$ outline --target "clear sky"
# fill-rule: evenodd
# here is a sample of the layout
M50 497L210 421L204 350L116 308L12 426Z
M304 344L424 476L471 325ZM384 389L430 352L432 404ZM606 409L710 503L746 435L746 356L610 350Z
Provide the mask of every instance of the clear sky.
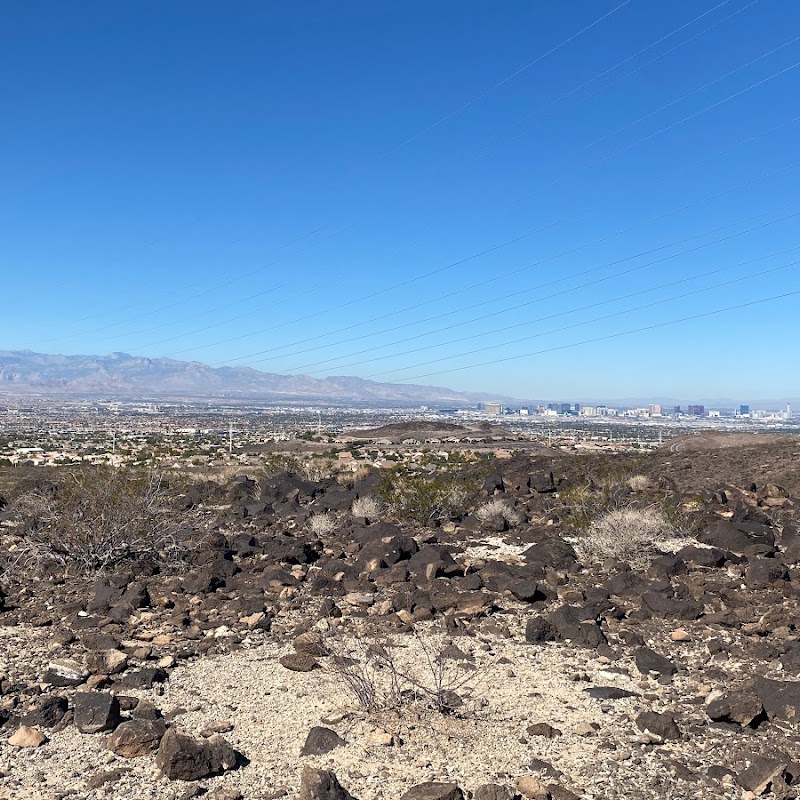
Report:
M0 348L65 353L124 352L319 376L351 375L540 398L652 396L756 398L800 395L798 324L800 297L800 4L794 0L262 0L28 1L3 3L0 50L3 115L0 124Z

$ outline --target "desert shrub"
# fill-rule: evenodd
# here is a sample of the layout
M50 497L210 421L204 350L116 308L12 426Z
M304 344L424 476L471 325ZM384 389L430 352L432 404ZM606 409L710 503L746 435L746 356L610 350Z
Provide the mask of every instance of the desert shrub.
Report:
M356 499L352 505L351 511L354 517L362 517L374 520L380 517L382 510L382 503L378 498L371 496L365 496Z
M574 538L574 546L580 560L585 563L612 559L627 562L635 569L645 569L652 559L667 552L674 552L694 540L670 521L660 509L653 507L642 509L628 507L609 510L591 523L586 530Z
M634 474L626 482L626 484L632 491L637 492L645 491L650 488L651 484L650 480L646 475L640 474Z
M69 571L77 570L88 575L101 572L127 561L172 563L179 559L182 549L176 537L177 523L164 506L166 501L162 475L158 473L93 465L62 473L56 482L27 490L14 500L10 509L11 518L22 526L24 533L21 544L9 554L8 566L23 572L42 564L58 565Z
M482 677L473 665L449 654L449 640L441 634L415 632L408 640L409 646L400 648L390 640L369 634L346 633L330 632L325 641L325 648L328 655L325 666L327 671L353 701L365 711L372 712L399 708L407 703L423 703L433 710L443 713L456 712L464 702L458 692L465 687L476 683Z
M308 521L308 527L311 532L318 536L323 535L327 535L333 532L337 526L336 518L330 513L325 512L312 515Z
M504 520L511 527L515 527L521 523L522 517L519 512L515 510L509 502L498 498L494 498L483 503L476 509L475 514L481 522L486 522L494 520Z
M468 472L440 472L418 473L399 467L385 473L378 492L391 511L400 521L411 522L426 526L434 525L461 516L479 487L475 475Z

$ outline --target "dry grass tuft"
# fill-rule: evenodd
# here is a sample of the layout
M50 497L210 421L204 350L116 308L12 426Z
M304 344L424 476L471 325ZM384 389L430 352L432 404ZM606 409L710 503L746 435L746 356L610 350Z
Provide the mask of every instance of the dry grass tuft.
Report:
M654 558L669 552L674 552L695 540L676 528L662 512L655 508L637 509L628 507L608 511L591 523L583 533L575 538L574 545L581 562L588 563L612 559L629 563L635 569L645 569Z
M337 527L337 521L334 515L326 512L313 515L308 519L308 527L311 532L318 536L331 534Z
M520 513L514 509L508 501L495 498L481 504L476 510L475 514L480 521L485 522L502 519L511 527L515 527L522 522L522 517Z
M379 518L383 509L383 505L380 500L372 496L365 496L356 499L353 503L351 509L353 516L375 520Z

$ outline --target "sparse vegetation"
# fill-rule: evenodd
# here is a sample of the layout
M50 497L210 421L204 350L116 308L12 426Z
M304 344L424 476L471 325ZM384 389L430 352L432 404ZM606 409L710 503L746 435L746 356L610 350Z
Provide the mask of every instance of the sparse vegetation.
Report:
M483 502L477 509L475 513L479 520L486 522L496 520L503 520L507 523L509 527L515 527L522 522L522 515L517 511L513 507L508 501L496 498Z
M635 492L640 492L645 491L650 488L651 484L650 480L646 475L640 474L635 474L628 479L626 483L631 490Z
M311 532L318 536L329 535L337 528L337 521L333 514L325 512L312 515L308 521L308 527Z
M423 702L438 713L455 713L464 703L458 692L470 684L474 684L480 677L472 664L450 652L452 647L444 635L414 632L410 648L416 650L412 659L405 657L391 641L368 635L332 633L326 638L325 646L328 653L327 666L328 671L360 708L368 713L398 708L408 703Z
M173 563L180 557L181 547L176 539L177 521L164 509L165 497L162 477L159 473L95 466L61 472L55 481L27 490L15 499L10 508L11 518L25 528L24 542L7 556L7 567L24 572L45 563L55 564L67 571L77 570L86 575L100 573L122 563L132 561Z
M356 499L352 505L351 511L353 516L366 518L372 520L378 519L381 515L383 507L382 503L378 498L371 496L365 496Z
M638 509L630 507L609 510L591 523L588 528L575 538L574 545L581 562L589 563L612 559L629 563L635 569L645 569L654 558L667 552L674 552L694 540L676 527L658 508Z
M427 526L434 525L459 517L464 514L479 486L478 475L473 471L466 469L462 472L445 471L413 472L401 466L389 471L383 478L379 491L380 495L394 515L400 520Z

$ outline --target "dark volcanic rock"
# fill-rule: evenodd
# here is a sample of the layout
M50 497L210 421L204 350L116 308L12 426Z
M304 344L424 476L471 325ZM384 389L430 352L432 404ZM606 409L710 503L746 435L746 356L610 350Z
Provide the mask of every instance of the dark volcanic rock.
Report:
M785 788L784 774L788 765L788 758L771 758L753 754L749 759L750 764L747 768L737 775L736 780L741 787L757 796L763 794L771 787L775 788L781 785ZM779 796L784 796L781 792Z
M64 717L68 709L68 702L66 698L56 695L46 695L39 699L35 708L30 711L21 718L21 724L33 727L40 727L51 728L57 725Z
M559 640L558 633L553 625L545 618L541 616L536 616L529 619L526 624L525 635L526 641L532 644Z
M707 704L706 713L711 720L719 722L728 722L737 724L743 727L756 727L764 715L763 702L754 694L743 692L736 692L724 696Z
M311 727L305 742L300 752L300 756L314 756L323 755L338 747L347 744L336 732L331 729L320 726Z
M455 783L433 782L426 782L412 787L402 795L400 800L464 800L464 796L460 788Z
M505 785L497 784L484 784L476 788L473 796L473 800L514 800L515 794L511 788Z
M585 621L582 611L578 606L564 605L549 614L548 620L558 634L559 638L566 640L571 640L574 645L582 647L593 648L606 643L606 638L598 624L593 621Z
M759 677L754 684L754 692L761 701L769 719L779 719L791 722L797 722L800 718L800 681L777 681Z
M616 700L639 696L638 694L618 687L610 686L595 686L584 689L585 692L595 699L603 701L610 700Z
M120 723L120 703L114 695L102 692L81 692L76 694L74 700L74 722L80 732L90 734L113 730Z
M348 791L342 787L334 773L327 770L317 769L305 766L302 773L299 800L355 800Z
M646 647L642 647L637 649L634 653L634 659L638 670L643 674L650 672L655 672L662 676L671 676L677 673L677 668L670 660L651 649Z
M577 563L577 556L573 548L568 542L555 536L532 546L526 550L522 554L529 563L538 563L546 567L550 567L554 569L567 571L575 567Z
M161 741L166 732L166 724L161 720L133 719L119 725L107 740L107 747L118 755L127 758L133 758L146 755L158 749Z
M174 728L170 728L162 737L155 763L169 780L198 780L236 768L238 759L235 751L222 737L215 735L206 740L197 740L180 732Z
M750 561L746 571L746 580L749 587L754 588L782 582L788 580L789 575L787 567L779 560L771 558L757 558Z
M669 715L648 711L639 714L635 721L636 726L642 731L647 731L665 741L679 739L681 736L680 730L674 718Z
M642 595L642 608L646 608L653 616L669 619L690 620L698 619L703 614L703 604L697 601L668 596L662 593L648 592Z

